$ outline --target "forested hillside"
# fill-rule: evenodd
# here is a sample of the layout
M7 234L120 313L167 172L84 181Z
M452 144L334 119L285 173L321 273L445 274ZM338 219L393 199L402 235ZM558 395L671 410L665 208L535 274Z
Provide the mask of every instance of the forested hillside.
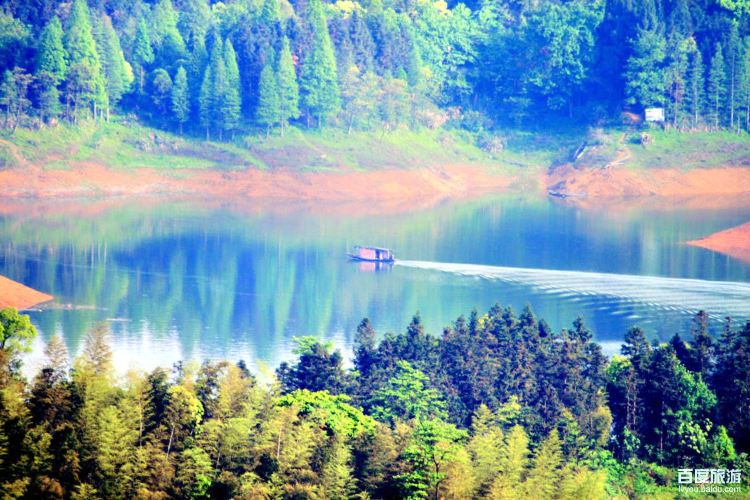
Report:
M70 365L64 343L57 336L48 341L42 370L28 383L20 375L20 355L36 335L27 318L8 308L0 313L0 492L3 498L419 498L572 499L675 497L678 468L723 470L725 480L712 483L735 493L728 498L744 498L749 445L750 324L727 328L718 343L707 334L705 313L697 314L688 342L677 334L668 344L650 344L637 327L626 334L621 356L607 360L580 319L570 329L554 332L527 309L519 316L496 305L486 313L460 317L438 337L427 334L418 315L402 335L389 334L379 343L368 319L358 327L352 370L344 368L342 354L311 337L297 338L296 359L277 368L273 383L260 383L243 362L180 363L171 369L118 375L113 370L106 326L96 327L88 336L81 354Z
M750 129L750 4L743 0L541 0L482 0L465 3L425 0L291 0L173 0L73 0L3 0L0 15L0 68L3 72L0 99L6 129L86 119L109 120L113 112L135 115L150 125L217 139L228 139L238 133L282 133L291 122L297 126L389 131L401 126L434 128L447 124L477 132L496 126L527 126L547 119L592 122L615 118L625 109L638 113L648 106L666 107L668 124L677 128Z

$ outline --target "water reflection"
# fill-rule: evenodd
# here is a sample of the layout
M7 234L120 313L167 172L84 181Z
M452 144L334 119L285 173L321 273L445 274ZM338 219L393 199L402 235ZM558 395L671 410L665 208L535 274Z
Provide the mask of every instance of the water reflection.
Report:
M393 209L382 215L372 214L372 207L340 206L294 206L281 202L245 207L225 207L214 204L122 200L91 203L16 204L0 208L0 273L56 296L56 303L31 315L45 337L62 333L72 352L78 352L83 334L95 321L108 321L113 329L118 367L167 365L181 358L223 357L274 366L290 353L291 336L313 334L333 341L348 352L355 328L362 316L370 316L379 332L401 331L415 311L420 311L430 331L438 333L445 324L475 307L484 311L497 301L518 309L528 303L555 328L567 327L579 313L594 329L598 340L615 346L627 327L638 323L663 340L687 324L691 308L671 300L672 310L597 291L573 289L551 294L531 283L490 280L477 276L458 276L412 267L387 267L347 261L345 251L357 244L372 243L391 248L401 257L412 260L565 271L580 271L738 282L750 282L750 265L703 249L686 246L684 242L749 220L749 210L585 210L551 203L544 199L503 197L458 203L446 203L428 210ZM718 305L707 286L706 305Z

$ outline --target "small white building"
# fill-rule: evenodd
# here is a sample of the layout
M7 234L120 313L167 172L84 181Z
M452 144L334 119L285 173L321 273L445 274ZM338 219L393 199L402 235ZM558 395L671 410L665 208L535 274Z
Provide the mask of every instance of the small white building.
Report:
M654 107L650 108L645 108L645 122L653 122L662 123L665 121L665 117L664 108L658 107Z

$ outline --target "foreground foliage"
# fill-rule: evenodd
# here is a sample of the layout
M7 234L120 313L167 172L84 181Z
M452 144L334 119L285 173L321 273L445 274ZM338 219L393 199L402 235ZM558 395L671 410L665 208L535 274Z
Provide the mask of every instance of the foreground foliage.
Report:
M19 376L20 356L36 333L27 318L8 308L0 314L2 368L0 380L0 490L4 498L401 498L518 498L565 499L675 495L677 467L748 469L750 384L750 321L738 330L728 325L719 343L708 334L706 314L696 316L690 342L676 336L667 344L650 344L638 328L627 332L621 355L608 362L580 319L569 329L554 333L527 308L520 316L496 306L486 314L460 318L437 338L425 333L417 314L403 335L388 334L380 343L366 318L358 328L353 370L344 369L342 354L310 337L297 339L296 359L277 368L277 382L261 385L242 363L213 362L178 364L172 369L115 376L106 326L91 330L81 354L69 367L65 344L55 336L47 344L45 365L30 383Z

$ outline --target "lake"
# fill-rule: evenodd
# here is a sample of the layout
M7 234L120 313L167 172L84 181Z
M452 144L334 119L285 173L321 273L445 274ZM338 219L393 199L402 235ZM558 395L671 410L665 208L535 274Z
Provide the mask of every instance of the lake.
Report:
M482 313L497 302L519 311L527 303L556 330L568 326L581 314L609 355L617 351L626 328L640 324L651 338L666 340L678 331L687 332L693 312L706 307L712 315L712 328L721 328L723 317L750 318L750 264L703 249L688 246L683 243L750 220L750 208L722 210L635 207L585 210L543 198L500 196L471 201L448 202L425 209L370 205L304 205L281 201L226 206L216 203L160 202L138 199L85 202L3 203L0 219L0 273L57 297L55 303L29 313L41 333L29 358L29 367L38 363L45 339L55 334L62 335L72 353L79 353L86 330L101 320L111 325L117 369L167 367L178 360L212 358L243 359L254 369L272 368L291 355L293 336L314 335L333 342L349 356L357 323L367 315L379 333L403 331L413 314L419 310L429 331L436 334L459 315L476 308ZM354 244L370 244L392 248L400 261L380 269L346 260L345 253Z

